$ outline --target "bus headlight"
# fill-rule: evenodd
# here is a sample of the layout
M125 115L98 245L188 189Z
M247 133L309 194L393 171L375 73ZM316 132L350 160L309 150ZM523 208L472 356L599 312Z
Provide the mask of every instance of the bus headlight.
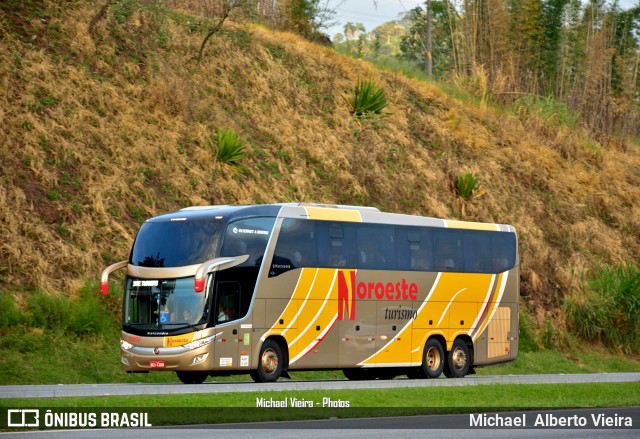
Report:
M205 337L205 338L182 345L182 347L186 349L191 350L207 345L211 343L215 340L216 336L217 335L211 335L213 336Z
M126 341L121 339L120 341L121 347L124 350L129 350L133 348L134 346Z

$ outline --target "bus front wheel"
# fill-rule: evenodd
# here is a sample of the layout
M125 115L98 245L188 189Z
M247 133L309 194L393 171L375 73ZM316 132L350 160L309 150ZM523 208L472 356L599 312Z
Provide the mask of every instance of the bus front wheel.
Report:
M274 382L278 380L283 370L283 358L282 349L276 341L269 339L264 342L264 343L261 349L259 359L257 371L252 371L251 376L255 382Z
M185 384L200 384L204 382L209 375L209 373L205 371L177 371L176 374L180 381Z
M471 357L469 347L465 341L461 339L456 339L447 357L447 366L444 371L445 375L450 378L463 378L469 371L471 364L470 365Z
M423 355L422 370L424 374L427 378L438 378L444 369L445 363L445 359L444 350L440 342L437 339L433 338L426 342Z

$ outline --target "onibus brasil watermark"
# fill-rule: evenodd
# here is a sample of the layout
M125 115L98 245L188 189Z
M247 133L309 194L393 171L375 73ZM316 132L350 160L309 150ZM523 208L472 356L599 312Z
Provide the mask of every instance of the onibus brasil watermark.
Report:
M131 413L123 412L91 412L85 411L73 412L65 411L59 412L48 409L8 409L7 427L12 428L110 428L137 427L151 427L152 425L149 421L149 415L145 412L135 412Z

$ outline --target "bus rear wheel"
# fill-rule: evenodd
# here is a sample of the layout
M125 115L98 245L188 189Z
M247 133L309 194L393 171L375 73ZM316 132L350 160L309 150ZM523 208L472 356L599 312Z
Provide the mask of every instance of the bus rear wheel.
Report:
M252 379L256 382L276 382L282 373L284 367L282 349L278 343L271 339L267 339L261 348L257 370L250 373Z
M437 339L433 338L426 342L423 354L422 370L426 378L438 378L443 371L445 364L445 359L444 350L440 342Z
M177 371L176 374L180 381L185 384L200 384L204 382L209 375L209 372L203 371Z
M465 341L461 339L456 339L451 350L448 354L447 361L447 366L444 371L445 375L450 378L463 378L469 371L471 364L470 365L471 357L469 347Z

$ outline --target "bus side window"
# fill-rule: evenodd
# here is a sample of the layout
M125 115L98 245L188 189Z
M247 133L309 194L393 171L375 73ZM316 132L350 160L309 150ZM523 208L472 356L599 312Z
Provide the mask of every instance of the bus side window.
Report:
M460 231L444 229L434 230L433 236L434 249L435 270L439 272L449 272L462 271L462 259L461 236Z
M395 246L395 239L393 227L385 225L363 225L356 229L357 255L357 267L371 269L396 269Z
M492 236L491 242L493 269L493 273L500 273L511 269L516 265L515 256L516 242L514 233L499 232Z
M287 218L282 223L281 228L276 247L269 271L269 277L273 277L293 269L310 266L315 266L316 262L315 225L314 221L293 219Z
M239 315L241 294L240 293L241 283L229 281L218 282L214 309L216 318L216 323L223 323L234 320L240 317Z
M493 270L491 260L491 251L490 236L498 232L478 231L466 231L463 235L463 240L465 272L478 273L491 273Z
M429 228L407 227L397 227L397 246L398 268L403 270L422 271L428 271L432 270L431 232Z
M233 319L243 319L249 311L252 297L255 291L261 266L264 261L264 256L269 239L275 225L276 217L253 217L230 222L226 227L220 252L220 256L236 256L248 254L249 258L241 264L218 272L215 279L219 282L235 282L239 284L238 298L226 308L231 308ZM215 302L212 311L216 316L219 312L219 303Z
M318 241L318 261L320 266L333 268L354 267L354 263L355 259L354 254L354 231L353 226L347 223L332 223L321 221L317 223Z
M237 256L245 254L249 254L249 259L239 266L246 267L248 266L257 267L261 265L272 228L274 224L274 218L251 218L232 222L227 226L221 251L221 256Z

